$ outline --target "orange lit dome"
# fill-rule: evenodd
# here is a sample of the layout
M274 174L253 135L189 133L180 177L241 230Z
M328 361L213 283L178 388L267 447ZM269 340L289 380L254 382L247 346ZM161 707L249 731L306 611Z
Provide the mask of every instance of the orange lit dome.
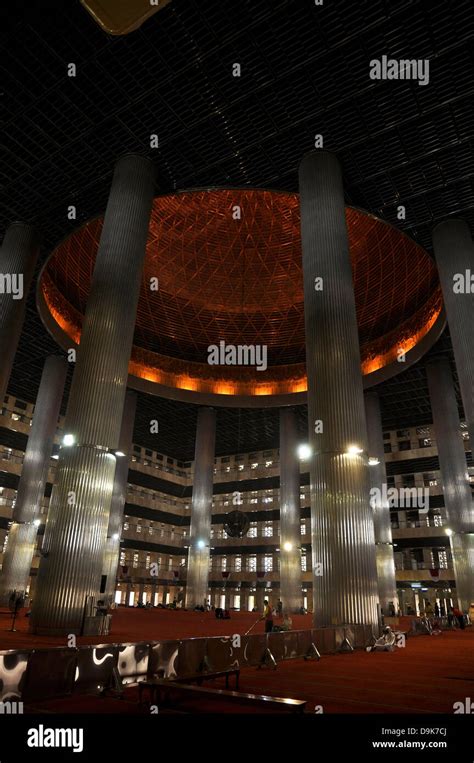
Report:
M251 189L202 189L155 197L149 228L148 242L130 366L130 386L167 397L217 405L279 405L285 402L304 402L306 389L304 318L299 199L297 194ZM435 265L425 250L392 226L356 208L345 209L353 270L364 385L370 386L401 371L417 359L434 343L445 325L442 298ZM56 247L43 268L38 285L38 308L47 328L65 349L80 342L81 328L104 218L95 218L81 227ZM221 360L228 347L266 347L266 364L256 356L262 371L254 365L213 365L207 361L218 351ZM245 350L236 362L252 359ZM406 362L397 361L400 352L406 353Z

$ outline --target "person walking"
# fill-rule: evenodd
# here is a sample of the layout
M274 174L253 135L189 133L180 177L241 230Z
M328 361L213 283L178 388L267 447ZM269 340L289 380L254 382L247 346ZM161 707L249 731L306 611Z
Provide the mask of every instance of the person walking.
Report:
M261 619L265 621L265 633L270 633L273 629L273 614L272 609L267 598L264 601L264 606L263 615Z

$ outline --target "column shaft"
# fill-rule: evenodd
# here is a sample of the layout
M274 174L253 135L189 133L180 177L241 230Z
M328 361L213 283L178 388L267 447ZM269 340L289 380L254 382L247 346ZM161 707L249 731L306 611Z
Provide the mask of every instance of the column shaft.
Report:
M0 252L0 405L2 407L12 369L15 354L20 337L25 314L27 298L39 251L38 239L35 229L23 223L13 223L6 231Z
M385 615L389 615L389 604L392 603L397 613L398 609L395 568L389 503L385 497L387 484L382 425L379 398L376 392L368 392L364 395L368 438L368 455L380 463L370 466L369 472L371 493L373 497L371 502L374 514L374 523L378 587L380 605Z
M214 463L215 453L216 414L212 408L201 408L198 413L194 469L194 477L191 512L190 543L188 559L186 595L186 608L191 609L198 605L202 605L208 597L209 567L210 555L210 538L212 507Z
M298 613L302 605L301 566L301 532L300 509L300 474L298 452L298 435L295 414L291 408L281 408L280 413L280 596L283 606L283 612Z
M299 173L304 284L309 435L312 452L310 459L314 617L315 625L377 624L377 584L372 511L369 504L369 484L366 431L356 311L346 225L342 177L337 158L326 152L312 152L303 158ZM348 455L351 445L362 451Z
M474 511L465 452L460 430L460 423L455 391L449 361L445 358L439 358L427 364L427 374L432 410L434 428L436 436L445 503L445 508L449 527L453 533L450 540L455 573L457 594L460 606L465 612L469 607L470 602L474 600Z
M153 166L143 157L128 155L117 161L108 203L87 306L64 430L74 438L74 445L61 448L56 482L51 499L43 546L47 555L40 565L36 594L30 626L36 633L59 634L76 633L81 630L87 608L98 593L114 482L116 459L108 450L118 448L128 372L153 193Z
M123 412L122 422L119 440L119 451L125 455L117 458L114 482L104 556L102 574L106 579L105 591L103 595L106 600L112 602L115 594L116 579L120 556L120 540L122 531L124 508L126 502L129 465L131 455L134 424L137 399L136 394L127 391Z
M7 548L4 556L0 584L0 601L6 602L11 591L25 591L28 583L36 543L37 529L56 431L68 366L67 361L59 357L51 356L45 362L36 402L32 424L24 457L22 471L12 518L13 524L10 529Z
M462 400L472 448L474 448L474 354L472 350L472 339L474 331L474 245L467 222L460 220L450 220L437 225L433 233L433 244L454 353Z

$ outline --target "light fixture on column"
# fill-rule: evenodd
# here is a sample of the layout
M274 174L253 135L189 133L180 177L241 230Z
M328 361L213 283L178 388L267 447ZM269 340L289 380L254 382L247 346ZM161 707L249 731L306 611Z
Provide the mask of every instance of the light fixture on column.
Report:
M350 456L354 456L363 453L363 449L361 448L357 445L349 445L346 454Z
M67 447L71 446L75 444L75 438L73 434L65 434L62 441L62 445Z
M312 454L312 451L309 445L305 443L304 443L298 446L298 456L300 460L304 461L309 459Z
M283 550L287 552L291 552L293 549L293 544L290 542L285 542L283 545Z
M450 537L454 534L452 529L446 527L445 532L448 537Z
M369 457L369 458L368 462L369 466L376 466L380 464L380 460L378 458L374 457Z

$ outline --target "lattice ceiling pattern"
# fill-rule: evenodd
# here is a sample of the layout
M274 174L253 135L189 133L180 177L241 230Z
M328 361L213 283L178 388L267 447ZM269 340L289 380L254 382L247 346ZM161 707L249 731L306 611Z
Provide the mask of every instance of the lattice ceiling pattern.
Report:
M2 22L2 85L1 230L14 218L35 221L44 235L43 261L56 244L79 225L104 211L114 162L121 153L138 150L152 156L157 169L158 193L200 186L251 186L297 192L297 166L302 155L312 147L315 133L323 133L326 148L337 152L342 162L348 204L364 208L406 232L430 252L432 225L452 215L467 219L474 233L474 67L473 63L474 5L470 0L360 0L337 0L316 8L313 3L293 0L175 0L137 31L121 39L106 36L78 3L49 2L12 5ZM186 406L141 395L135 439L154 447L148 424L151 417L162 419L163 442L172 454L192 457L196 407ZM431 417L423 366L419 365L380 386L385 426L426 423ZM9 391L30 400L36 392L45 355L58 349L39 322L32 292ZM217 451L232 452L239 435L252 451L278 439L278 414L270 411L219 412ZM369 61L382 55L430 59L430 84L422 88L412 81L373 82L368 77ZM450 336L446 333L435 349L452 357ZM66 78L67 63L77 62L78 77ZM149 149L149 134L159 133L159 150ZM234 62L241 62L243 76L234 79L230 74ZM76 204L77 221L67 218L67 205ZM406 220L396 218L399 204L406 206Z
M261 190L213 189L163 196L155 199L152 212L137 320L135 344L150 351L198 363L206 363L208 347L221 341L237 345L259 344L268 346L270 366L305 362L304 317L299 200L297 195ZM415 316L439 290L436 269L431 259L421 247L391 226L359 210L348 208L346 214L363 358L371 341L397 329L408 319L417 325ZM58 246L51 256L43 276L49 290L57 289L56 309L62 311L59 300L62 296L80 324L86 305L102 227L102 219L95 219L74 233ZM158 278L159 290L150 290L150 281Z

